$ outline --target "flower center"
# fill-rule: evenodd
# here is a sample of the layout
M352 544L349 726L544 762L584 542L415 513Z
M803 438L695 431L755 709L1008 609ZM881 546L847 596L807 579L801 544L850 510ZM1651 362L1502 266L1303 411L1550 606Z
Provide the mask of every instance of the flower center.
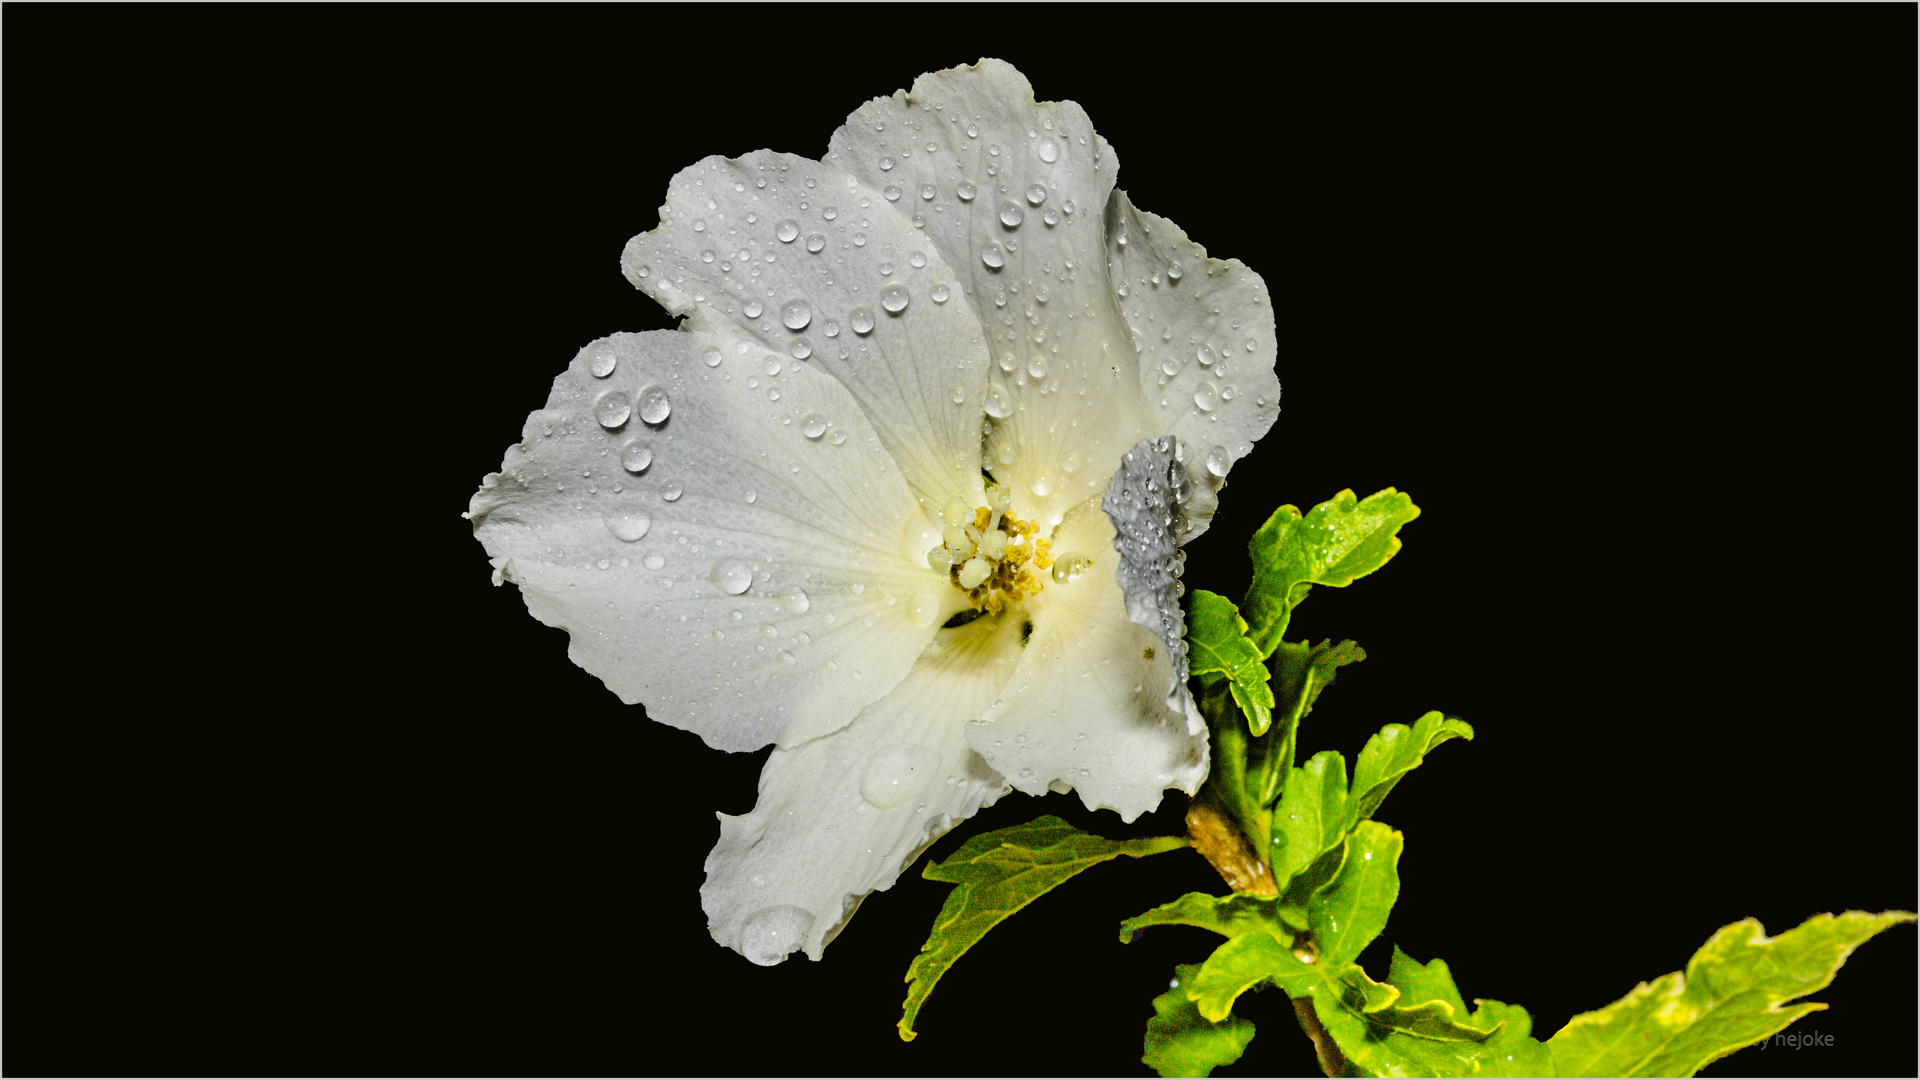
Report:
M1053 565L1050 539L1039 534L1035 522L1019 519L1010 512L1010 499L1004 487L994 485L987 490L988 506L971 508L965 500L956 497L944 509L943 544L928 551L927 562L936 571L944 572L954 587L966 593L973 609L991 614L1001 612L1007 605L1038 593L1044 583L1028 571L1028 564L1043 571Z

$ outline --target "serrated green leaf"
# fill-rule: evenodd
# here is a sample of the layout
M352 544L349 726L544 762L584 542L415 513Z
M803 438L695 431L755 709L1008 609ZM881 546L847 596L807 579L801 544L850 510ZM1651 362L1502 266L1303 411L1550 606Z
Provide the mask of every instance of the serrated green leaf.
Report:
M938 980L960 956L1000 922L1035 899L1089 867L1121 855L1140 857L1188 846L1187 837L1159 837L1117 841L1081 832L1058 817L1044 816L1028 823L971 837L945 861L925 867L924 878L955 883L958 887L949 894L922 950L910 966L906 979L909 987L898 1029L905 1042L914 1039L913 1023Z
M1461 1029L1478 1036L1444 1037L1401 1030L1376 1021L1381 1014L1365 1014L1355 1011L1333 991L1322 990L1314 994L1315 1012L1358 1075L1373 1076L1478 1077L1534 1077L1553 1076L1546 1046L1531 1038L1529 1017L1524 1009L1486 1000Z
M1276 881L1284 889L1287 880L1310 865L1358 823L1371 817L1399 780L1422 763L1428 750L1451 738L1473 738L1471 726L1434 712L1425 715L1411 728L1398 724L1389 725L1370 739L1360 755L1349 791L1344 760L1337 751L1323 751L1292 772L1272 815L1271 863Z
M1352 789L1352 810L1355 822L1372 816L1386 796L1404 775L1421 764L1425 755L1442 742L1457 737L1472 741L1473 729L1463 721L1447 717L1436 711L1423 715L1410 730L1406 725L1390 724L1370 739L1360 754L1354 771Z
M1344 841L1327 850L1305 870L1295 876L1284 886L1276 910L1283 921L1293 926L1307 927L1310 919L1308 908L1309 902L1338 875L1344 865L1348 849Z
M1147 1021L1142 1061L1163 1077L1208 1077L1213 1069L1237 1061L1256 1032L1252 1022L1230 1016L1216 1023L1203 1017L1185 989L1199 971L1199 965L1179 965L1171 988L1152 1000L1156 1015Z
M1691 958L1684 972L1673 972L1640 986L1608 1007L1577 1016L1546 1042L1559 1076L1691 1076L1709 1063L1776 1033L1804 1014L1827 1007L1819 1003L1785 1004L1826 987L1854 948L1889 927L1916 918L1912 913L1896 911L1878 914L1850 911L1840 916L1818 915L1774 938L1767 938L1759 921L1750 918L1721 929Z
M1453 979L1449 968L1444 960L1437 958L1424 965L1405 954L1396 944L1393 948L1388 981L1400 990L1404 1000L1410 1002L1440 1001L1448 1004L1457 1016L1466 1016L1468 1011Z
M1273 720L1274 696L1262 651L1246 637L1247 625L1233 602L1216 593L1196 589L1191 595L1188 632L1190 672L1207 683L1227 679L1233 696L1255 737L1265 733Z
M1188 994L1203 1017L1213 1021L1224 1019L1239 996L1247 991L1270 983L1277 986L1290 997L1307 996L1321 981L1320 971L1296 958L1289 946L1268 933L1248 933L1224 943L1200 966L1193 979L1185 984Z
M1276 912L1279 897L1242 893L1219 896L1192 892L1121 923L1120 940L1129 944L1139 930L1151 925L1186 925L1208 929L1231 939L1254 931L1279 935L1289 944L1291 939L1279 924Z
M1343 838L1354 823L1348 804L1348 783L1345 759L1337 750L1322 751L1294 770L1273 813L1271 866L1277 883L1285 882L1305 870Z
M1292 610L1314 585L1344 586L1385 564L1402 546L1395 533L1421 513L1408 496L1390 488L1358 501L1349 489L1302 515L1292 506L1281 506L1256 533L1249 545L1255 575L1240 611L1250 625L1249 635L1264 655L1271 655L1283 636Z
M1362 822L1346 838L1346 858L1338 876L1308 899L1309 927L1319 964L1330 971L1343 970L1384 929L1399 890L1397 863L1405 844L1402 834L1377 821Z

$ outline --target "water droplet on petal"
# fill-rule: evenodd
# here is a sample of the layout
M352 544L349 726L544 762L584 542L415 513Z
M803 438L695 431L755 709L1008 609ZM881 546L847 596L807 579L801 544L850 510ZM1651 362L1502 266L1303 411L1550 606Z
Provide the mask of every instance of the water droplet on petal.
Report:
M815 233L808 236L806 242L806 249L811 253L819 253L826 245L826 239L822 234Z
M883 195L889 202L897 202L903 194L898 185L889 184L883 190Z
M1181 279L1183 275L1183 271L1179 264L1176 263L1169 266L1165 274L1170 280L1177 281Z
M976 197L977 191L976 185L970 181L962 181L957 188L957 196L963 201L971 201Z
M850 324L855 333L861 335L869 334L873 330L875 323L870 311L863 305L851 309L849 313Z
M747 591L751 583L753 575L750 567L743 562L736 560L726 560L715 564L709 574L709 579L727 595L739 595Z
M983 247L981 257L983 264L991 269L999 269L1006 265L1003 250L996 241L988 241Z
M1042 356L1036 354L1031 357L1027 366L1029 375L1035 379L1041 379L1045 377L1048 371L1047 364Z
M788 588L779 594L779 604L788 611L797 614L802 614L808 611L810 607L810 600L805 592L797 586Z
M762 313L763 307L758 300L748 301L743 310L746 317L750 319L758 318Z
M1009 415L1012 410L1010 399L1003 389L996 384L989 384L986 391L983 406L986 414L997 419L1002 419Z
M896 282L888 284L881 290L881 303L884 309L891 313L897 314L905 309L909 302L909 294L905 287Z
M1214 349L1210 345L1202 343L1197 350L1197 359L1202 366L1212 366L1218 358Z
M805 300L794 300L787 303L782 309L782 322L788 329L797 331L805 328L811 320L811 307Z
M623 450L621 460L623 468L632 473L641 473L648 468L652 460L652 454L649 446L638 442L628 444Z
M945 283L936 283L931 289L929 293L931 299L936 303L943 303L949 298L950 294L948 287Z
M826 419L820 414L816 412L808 414L801 419L801 430L804 436L809 439L819 439L825 432L828 425Z
M869 763L861 779L860 790L862 798L877 809L890 809L918 796L929 784L938 770L938 757L921 747L893 746L880 749Z
M1202 382L1194 394L1194 400L1196 407L1203 411L1210 412L1218 405L1218 393L1211 382Z
M891 171L894 167L894 162L892 158L888 157L882 157L878 162L881 171Z
M650 516L644 512L635 510L621 513L610 512L603 516L603 520L609 531L616 539L626 542L638 541L646 535L650 527L651 521Z
M794 341L790 348L790 355L799 360L806 360L812 353L812 347L806 339L802 338Z
M683 495L683 488L680 482L669 480L663 482L661 486L661 498L668 503L676 501Z
M747 959L760 966L773 966L783 961L785 957L798 948L814 921L813 914L793 905L780 905L760 910L748 918L742 926L740 950Z
M617 357L610 351L601 351L594 354L590 361L590 370L593 376L600 378L605 378L611 375L615 369L617 362Z
M776 228L776 238L783 243L791 243L799 236L799 227L796 221L788 219L779 222Z
M600 397L595 406L595 417L604 428L616 429L627 423L632 411L630 397L623 391L614 390L608 392Z
M1225 477L1231 465L1231 459L1225 447L1216 445L1209 452L1205 461L1208 472L1217 477Z
M650 387L641 394L639 410L642 420L651 425L659 425L665 423L670 414L671 404L665 391L658 387Z
M714 346L708 346L702 353L702 359L706 366L711 367L718 367L722 358L720 350Z
M1016 227L1024 220L1024 211L1016 204L1008 201L1000 210L999 217L1003 224L1010 228Z
M1040 159L1049 164L1057 162L1060 156L1060 145L1053 140L1047 139L1039 143L1038 152Z
M923 184L920 189L920 197L926 201L930 201L935 197L936 191L932 184Z
M1038 206L1046 200L1047 190L1043 185L1035 184L1027 188L1026 195L1027 201L1034 206Z

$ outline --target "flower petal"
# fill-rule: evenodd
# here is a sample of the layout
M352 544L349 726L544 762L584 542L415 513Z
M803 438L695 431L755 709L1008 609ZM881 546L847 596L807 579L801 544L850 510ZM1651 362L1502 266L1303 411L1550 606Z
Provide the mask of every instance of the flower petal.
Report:
M724 355L743 343L766 349L788 365L799 359L831 375L849 389L931 516L957 494L978 494L980 405L988 360L978 319L957 293L957 275L907 217L879 193L841 171L801 158L761 150L736 160L711 157L674 177L658 228L631 239L622 255L623 270L634 285L718 340Z
M1113 583L1122 559L1114 544L1114 524L1092 499L1066 516L1055 536L1063 561L1073 553L1093 558L1076 580L1052 582L1026 604L1032 628L1019 668L999 700L968 733L969 743L1018 790L1030 794L1073 788L1090 808L1113 808L1128 821L1158 805L1163 791L1171 786L1192 794L1207 775L1208 750L1205 726L1186 691L1184 653L1171 651L1155 632L1129 619L1129 598Z
M947 587L918 559L937 540L853 397L835 380L798 364L766 377L771 354L742 339L721 360L709 338L682 331L614 335L588 345L556 380L546 408L530 416L522 439L472 499L469 515L502 580L517 582L533 615L572 634L568 654L628 703L645 702L652 718L696 732L718 749L749 750L776 740L785 746L835 730L896 685L938 630Z
M1149 434L1170 433L1189 445L1185 464L1196 489L1218 488L1230 469L1270 429L1278 414L1280 389L1276 372L1277 340L1271 300L1262 278L1237 260L1213 260L1173 222L1133 207L1124 192L1116 192L1107 209L1108 261L1137 355L1140 386L1155 413L1156 425ZM1212 508L1188 508L1193 530L1181 543L1203 532Z
M987 412L997 420L986 466L1015 491L1027 513L1052 527L1074 507L1100 494L1120 454L1138 440L1165 430L1149 410L1136 378L1137 361L1108 279L1102 216L1113 188L1118 162L1081 107L1072 102L1036 102L1027 79L1003 61L986 59L975 65L921 76L910 91L869 102L833 136L827 161L909 205L936 250L961 273L968 301L980 314L995 363L987 392Z
M762 773L757 804L749 815L720 817L722 837L707 860L702 900L714 938L762 965L778 963L798 947L815 961L868 892L890 888L903 868L952 825L996 801L1009 787L969 746L964 733L1011 674L1019 648L1019 628L1011 619L983 619L945 633L892 693L868 706L850 726L821 738L773 752Z

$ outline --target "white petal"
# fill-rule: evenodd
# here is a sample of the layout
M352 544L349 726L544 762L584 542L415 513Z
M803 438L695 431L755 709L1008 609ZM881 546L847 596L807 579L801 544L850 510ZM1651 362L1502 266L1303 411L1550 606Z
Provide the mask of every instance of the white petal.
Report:
M1113 546L1114 526L1094 500L1068 514L1056 534L1056 551L1094 556L1093 564L1076 581L1052 581L1024 605L1034 626L1016 674L999 701L968 734L969 743L1019 791L1030 794L1072 787L1089 807L1117 810L1127 821L1157 806L1164 788L1195 792L1207 774L1207 732L1184 687L1184 669L1177 675L1173 656L1155 633L1130 621L1126 601L1114 577L1120 558Z
M709 158L674 177L657 229L632 238L621 257L627 278L672 311L721 339L723 351L745 341L770 350L787 364L804 363L834 376L854 394L891 455L931 514L955 495L979 492L980 409L987 359L980 324L966 303L955 301L958 277L900 207L841 171L801 158L761 150L737 160Z
M765 350L731 351L713 367L714 345L689 332L619 334L588 345L556 381L546 408L530 416L523 437L471 501L470 517L501 578L518 583L534 616L571 632L569 655L628 703L645 702L652 718L700 733L710 745L732 751L796 742L836 729L897 684L937 631L940 610L928 601L953 591L924 565L924 550L938 541L854 400L837 381L799 364L769 377ZM830 421L829 433L810 439L815 416Z
M952 825L995 801L1008 785L966 745L967 722L977 719L1012 671L1019 648L1019 627L1013 619L983 619L947 632L891 694L867 707L848 728L797 746L774 751L763 770L756 809L740 818L721 815L721 839L707 860L702 900L714 938L760 964L775 964L797 947L816 960L867 893L890 888L902 868Z
M1157 417L1153 434L1171 433L1188 445L1187 469L1196 486L1217 488L1230 469L1270 429L1278 414L1280 389L1276 371L1277 343L1272 303L1262 278L1237 260L1212 260L1171 221L1133 207L1124 192L1116 192L1108 210L1108 255L1117 287L1126 288L1119 305L1134 335L1140 385ZM1195 512L1196 536L1206 519Z
M1016 492L1025 513L1053 526L1073 507L1100 494L1121 453L1140 439L1164 431L1148 409L1136 375L1138 362L1107 275L1103 214L1113 187L1118 162L1075 102L1037 103L1027 79L1004 61L987 59L977 65L921 76L911 90L862 106L833 138L827 161L873 187L894 188L924 221L926 237L963 275L970 301L981 313L993 359L988 394L1005 405L990 444L987 467Z

